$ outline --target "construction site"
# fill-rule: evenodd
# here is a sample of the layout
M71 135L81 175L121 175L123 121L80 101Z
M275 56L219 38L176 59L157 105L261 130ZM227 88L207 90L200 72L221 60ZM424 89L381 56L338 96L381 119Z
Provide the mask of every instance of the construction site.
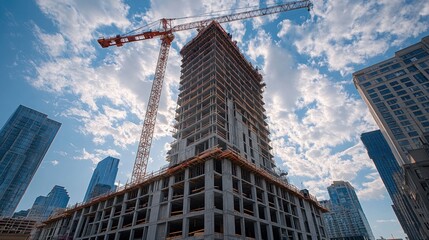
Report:
M98 41L104 47L152 38L156 34L162 38L161 49L154 81L146 115L131 183L120 188L115 192L95 198L89 202L78 204L50 218L39 227L34 239L124 240L149 239L262 239L270 240L285 239L307 240L314 239L327 239L321 213L328 211L306 190L300 190L288 182L285 175L277 170L271 151L268 126L263 99L264 82L261 74L245 58L230 35L220 25L221 19L207 23L198 23L182 28L164 27L164 32L148 32L135 36L119 37ZM162 81L173 31L195 28L199 29L197 36L181 49L182 60L178 106L176 110L174 140L167 155L168 167L151 174L146 174L147 161ZM289 9L283 9L278 12L311 6L310 1L298 1L299 6L288 5ZM259 10L245 18L268 14Z

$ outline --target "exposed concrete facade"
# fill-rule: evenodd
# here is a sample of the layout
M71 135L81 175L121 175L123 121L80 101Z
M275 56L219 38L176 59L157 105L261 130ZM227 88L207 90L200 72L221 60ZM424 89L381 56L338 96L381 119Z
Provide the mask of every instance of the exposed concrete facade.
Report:
M315 198L255 167L231 151L223 151L218 149L208 151L201 156L188 160L185 164L166 170L142 183L127 187L113 194L96 199L90 203L74 207L47 221L45 226L40 229L36 239L75 239L79 240L102 239L112 240L125 239L268 239L272 240L283 239L327 239L321 216L323 209Z
M181 53L183 57L181 83L176 120L175 140L168 155L169 167L147 178L140 183L126 186L114 193L96 198L88 203L78 205L47 221L43 227L39 229L36 239L118 240L153 239L262 239L270 240L287 239L305 240L312 239L327 240L321 214L325 210L306 190L300 191L274 172L274 163L269 144L268 131L262 98L263 78L245 59L227 33L216 23L212 23L206 28L200 31L197 37L184 47Z
M180 84L180 90L176 120L176 126L177 132L172 136L177 139L172 143L168 158L172 166L188 159L207 149L218 146L223 149L232 148L244 158L258 166L271 172L275 168L268 137L269 133L262 96L264 85L262 75L246 60L228 34L217 23L213 23L206 28L200 31L198 35L181 50L182 60L182 72Z

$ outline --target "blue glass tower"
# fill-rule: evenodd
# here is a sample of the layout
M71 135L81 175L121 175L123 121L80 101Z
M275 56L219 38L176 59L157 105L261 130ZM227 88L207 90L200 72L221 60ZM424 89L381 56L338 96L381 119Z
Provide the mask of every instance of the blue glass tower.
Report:
M95 197L115 189L115 185L114 184L118 170L119 159L108 156L103 160L98 163L96 168L94 171L84 198L84 202L85 202Z
M330 239L341 239L345 238L356 239L368 239L373 240L374 236L361 206L354 189L349 182L341 181L335 181L332 185L328 187L329 197L330 195L330 201L323 204L325 206L329 208L330 212L323 214L323 217L327 225L328 235Z
M12 216L18 204L53 140L62 124L47 118L47 115L26 107L20 105L3 127L0 132L0 216Z
M66 208L67 205L70 198L65 188L64 187L55 185L51 191L47 196L41 196L37 197L33 205L28 214L27 218L30 219L40 221L46 220L52 213L59 209Z
M412 208L406 193L404 193L401 187L403 180L403 171L396 160L388 144L380 130L364 133L361 135L361 139L367 150L369 156L373 161L388 192L391 198L393 203L392 207L403 229L407 234L410 239L421 239L424 237L419 233L419 229L423 228L420 222L415 215L415 212Z

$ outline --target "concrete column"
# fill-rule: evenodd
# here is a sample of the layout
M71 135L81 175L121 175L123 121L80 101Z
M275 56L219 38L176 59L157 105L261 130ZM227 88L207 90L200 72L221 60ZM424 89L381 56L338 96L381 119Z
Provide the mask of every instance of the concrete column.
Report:
M183 203L183 213L184 219L183 217L182 233L183 235L181 236L188 236L189 228L188 229L189 222L187 218L185 218L189 212L189 168L187 168L185 169L184 180L184 184Z
M235 227L234 220L235 222L234 213L234 200L233 196L232 177L232 170L231 161L226 159L222 159L222 174L223 196L223 206L224 236L225 239L235 239Z
M214 174L213 159L209 159L211 160L205 161L205 200L204 223L204 234L206 237L213 236L214 232L214 178Z
M148 239L156 239L156 234L157 226L156 224L158 219L159 211L159 205L161 192L160 190L160 186L161 182L159 180L153 183L152 184L153 189L152 198L152 202L149 206L150 211L148 231Z

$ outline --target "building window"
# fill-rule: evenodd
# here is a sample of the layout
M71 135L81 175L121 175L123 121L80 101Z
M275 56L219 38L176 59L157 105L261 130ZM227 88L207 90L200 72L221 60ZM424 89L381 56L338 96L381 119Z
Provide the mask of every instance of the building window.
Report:
M367 83L363 83L362 86L365 88L371 85L371 82L365 82Z
M416 118L420 121L426 121L427 120L426 116L420 116ZM425 127L426 127L426 126L425 125Z
M404 88L400 85L396 86L395 86L392 88L396 91L403 89Z
M411 97L407 95L400 98L404 101L411 100Z
M402 141L398 141L398 142L400 146L404 146L409 145L409 141L407 140L400 140Z
M413 110L417 110L420 108L416 105L413 106L412 107L411 105L410 110L415 111ZM412 101L412 100L411 99L411 101Z
M407 93L406 90L401 90L397 92L398 96L403 95Z
M397 116L397 117L400 121L407 120L407 117L404 115L399 115L401 116Z
M380 92L380 90L387 89L387 86L386 85L382 85L376 88L379 90Z
M419 74L415 74L414 77L419 83L429 82L428 81L428 79L421 73L417 73Z
M400 80L402 83L403 83L411 81L410 78L406 77Z
M379 92L381 93L379 94L384 95L391 92L389 89L385 89Z
M418 133L414 131L415 132L410 132L407 134L411 137L414 137L418 136Z
M391 105L390 107L392 110L397 109L400 107L398 104L393 104L395 105Z
M422 97L418 97L417 100L421 102L424 102L429 100L428 97L424 96Z
M371 97L369 98L374 98L378 97L378 94L377 93L374 93L369 95Z
M394 95L393 94L389 94L382 97L386 100L394 97Z
M423 112L421 111L416 111L412 113L416 116L424 115L423 114Z
M394 113L395 115L399 115L404 114L403 110L395 110Z
M390 105L397 103L397 100L395 99L391 100L389 100L386 102Z
M424 95L423 92L419 91L419 92L414 93L415 98L416 97L423 96Z
M407 104L407 106L415 104L415 101L413 100L409 100L404 102L406 106Z
M414 72L418 70L413 64L412 66L410 66L406 69L410 72Z
M411 124L408 120L406 121L401 122L401 125L404 126L410 125Z
M406 87L410 87L416 85L412 82L406 82L405 85Z
M393 86L400 84L396 81L393 81L389 83L392 87Z
M415 87L410 87L410 91L412 92L420 90L421 89L417 86L413 86Z

